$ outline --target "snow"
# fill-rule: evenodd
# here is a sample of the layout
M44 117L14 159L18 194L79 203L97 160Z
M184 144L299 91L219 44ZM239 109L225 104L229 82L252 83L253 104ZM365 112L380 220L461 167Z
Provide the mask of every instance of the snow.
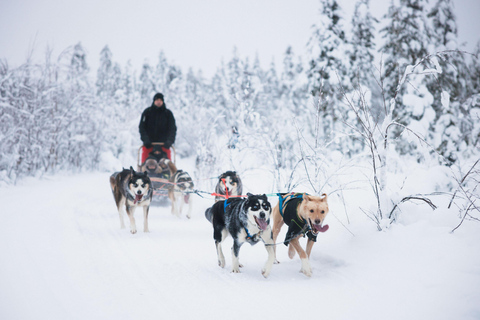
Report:
M264 279L260 272L267 257L263 244L252 246L245 244L240 251L240 259L244 266L239 274L231 273L230 238L223 245L227 261L225 270L218 267L211 226L204 216L205 209L213 204L213 197L202 198L195 195L192 219L178 218L170 214L170 207L151 207L149 222L150 233L139 232L133 236L127 229L121 229L108 181L110 172L64 173L46 177L24 179L16 186L1 186L1 193L4 228L0 236L0 250L2 257L0 264L0 319L241 319L248 318L285 319L304 317L332 319L478 319L480 315L480 235L477 222L467 221L452 234L451 230L460 222L457 210L448 208L448 196L435 199L438 209L433 211L427 206L410 202L403 204L398 222L381 232L359 209L365 202L365 193L359 190L344 190L345 205L335 196L329 195L330 214L327 218L330 229L319 237L310 257L314 275L309 279L301 273L299 256L290 261L284 244L278 245L277 254L280 264L274 265L269 278ZM422 184L422 191L443 184L449 173L433 168L411 176ZM245 176L244 187L249 191L269 186L268 176L259 171ZM193 173L193 160L179 159L179 166ZM140 209L136 213L137 224L141 225L143 218ZM413 191L418 186L414 180L405 184ZM278 201L272 196L270 200L274 206ZM284 237L285 227L278 239Z

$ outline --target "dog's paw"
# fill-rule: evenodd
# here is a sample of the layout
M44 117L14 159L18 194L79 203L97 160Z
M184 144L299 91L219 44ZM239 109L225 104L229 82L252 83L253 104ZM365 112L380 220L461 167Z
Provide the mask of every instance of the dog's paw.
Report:
M133 234L137 233L137 232L136 228L131 228L130 232Z
M241 273L239 268L233 268L231 272L234 273Z
M307 276L307 277L311 277L312 273L312 270L309 262L308 259L301 259L302 263L302 267L300 271L301 272Z
M218 265L222 268L226 267L225 266L225 261L218 260Z
M280 264L280 263L276 258L274 261L274 264Z
M262 269L262 275L266 278L269 276L271 269L267 270L268 269Z
M305 276L310 277L312 276L312 274L311 270L308 270L302 269L299 271L305 275Z

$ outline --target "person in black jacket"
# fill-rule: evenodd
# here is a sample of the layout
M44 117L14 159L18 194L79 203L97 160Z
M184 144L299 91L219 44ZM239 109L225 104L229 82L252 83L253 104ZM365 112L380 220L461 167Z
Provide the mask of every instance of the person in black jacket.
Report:
M164 143L162 149L167 155L169 159L171 159L170 148L175 141L176 135L176 126L175 119L172 112L166 108L164 101L164 97L162 93L156 93L154 96L152 105L144 110L141 117L139 128L141 139L143 143L142 158L142 163L144 163L149 154L153 149L152 143L159 142Z

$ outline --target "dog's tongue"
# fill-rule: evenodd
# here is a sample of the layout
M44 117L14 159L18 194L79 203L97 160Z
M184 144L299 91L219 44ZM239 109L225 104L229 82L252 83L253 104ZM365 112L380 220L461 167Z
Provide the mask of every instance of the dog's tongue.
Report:
M268 226L268 224L266 220L264 219L260 219L256 217L255 216L255 220L258 226L261 230L266 230L266 229Z
M187 205L188 204L190 195L189 194L185 194L187 195L184 195L184 201Z
M136 203L141 201L143 196L143 195L136 194L135 197L134 204L136 204Z
M314 223L313 228L318 232L325 232L329 229L329 225L326 225L322 227L321 225L315 225Z

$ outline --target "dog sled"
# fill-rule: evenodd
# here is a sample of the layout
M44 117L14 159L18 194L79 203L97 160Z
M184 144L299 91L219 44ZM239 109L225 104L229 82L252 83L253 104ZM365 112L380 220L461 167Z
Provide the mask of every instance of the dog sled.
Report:
M168 156L163 147L164 143L152 143L152 150L148 153L147 149L143 146L140 147L138 151L137 164L137 171L144 172L146 171L152 183L153 189L153 194L152 203L159 205L167 205L169 201L168 195L169 191L173 186L171 182L171 178L175 174L176 170L175 161L176 163L176 152L173 146L169 147L171 159ZM144 153L147 152L148 156Z

